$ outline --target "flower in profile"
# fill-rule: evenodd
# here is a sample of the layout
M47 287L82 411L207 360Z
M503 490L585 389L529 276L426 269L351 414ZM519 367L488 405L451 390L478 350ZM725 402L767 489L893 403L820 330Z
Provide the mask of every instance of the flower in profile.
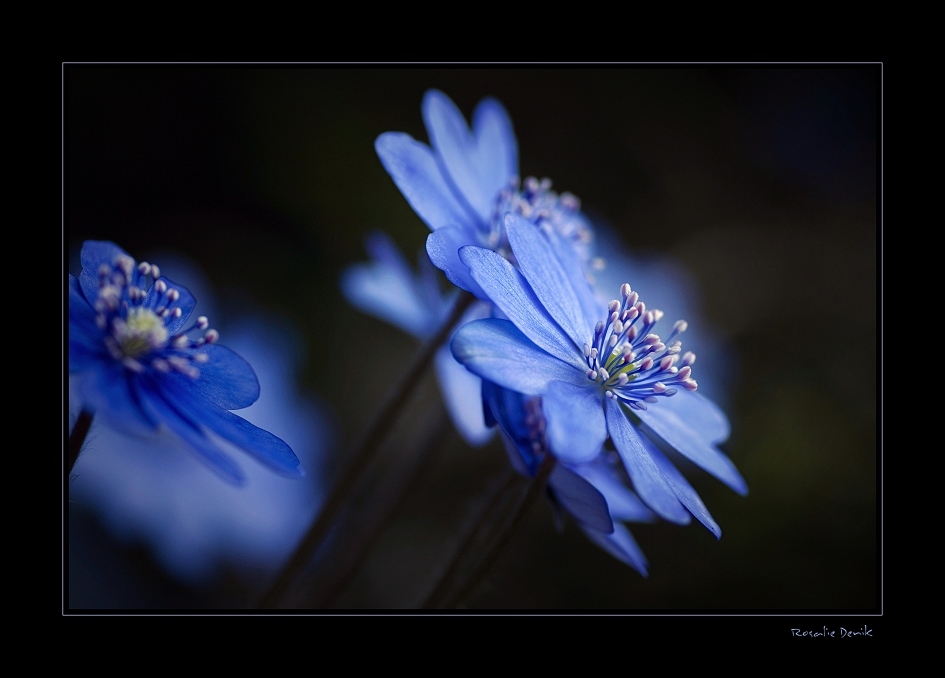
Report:
M447 294L441 293L435 270L426 256L419 257L419 273L415 273L390 237L380 231L369 234L365 243L372 261L349 266L342 274L341 285L343 293L350 303L361 310L382 319L421 340L425 340L434 334L448 317L458 295L455 290ZM434 359L437 377L446 406L457 429L468 443L475 446L482 445L493 436L494 430L485 425L481 393L481 380L455 361L447 343L437 351ZM457 325L489 316L490 306L476 301L463 315Z
M451 349L458 360L483 379L524 395L541 396L548 446L556 458L572 465L595 461L608 437L613 443L637 495L655 514L674 523L688 523L692 514L718 537L722 532L695 491L659 448L667 445L741 494L747 494L747 485L729 458L715 446L729 436L728 420L715 404L695 392L698 386L691 374L695 355L682 352L676 336L687 328L685 321L678 321L664 341L653 330L663 313L648 309L626 283L620 288L621 299L602 306L598 301L581 265L572 257L562 256L553 233L545 233L523 218L511 213L506 220L507 236L518 267L488 249L470 246L460 249L460 256L474 278L505 317L469 322L455 334Z
M511 121L502 105L493 98L484 99L474 111L471 129L456 105L441 91L429 90L424 96L422 110L431 145L419 142L406 133L386 132L377 137L375 147L383 165L414 210L433 232L428 237L426 247L430 259L454 284L484 300L488 297L459 258L458 251L462 246L473 245L490 249L507 257L511 255L505 235L504 218L507 213L517 214L556 232L581 254L585 255L592 231L581 213L578 199L567 193L559 195L551 190L551 181L528 178L521 184L518 173L518 148Z
M233 351L216 343L218 335L204 315L190 322L196 301L186 288L161 276L159 268L146 262L138 263L114 243L103 241L86 241L81 252L82 270L78 279L69 274L69 370L76 380L76 390L84 411L119 431L135 435L151 435L165 428L181 439L211 468L227 481L241 484L245 475L226 452L226 442L244 450L273 470L290 475L303 475L299 460L286 442L229 411L251 406L259 396L259 382L250 365Z

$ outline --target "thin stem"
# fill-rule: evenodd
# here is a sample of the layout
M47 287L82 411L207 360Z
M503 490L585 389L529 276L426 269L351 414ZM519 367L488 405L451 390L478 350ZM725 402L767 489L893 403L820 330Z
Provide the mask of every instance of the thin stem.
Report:
M92 423L94 414L82 408L70 434L69 441L69 452L68 469L67 473L71 474L73 468L79 455Z
M353 453L351 459L316 518L273 584L257 604L257 608L276 608L294 579L315 553L329 529L336 515L373 457L385 435L396 421L401 410L420 381L421 376L429 365L435 353L450 335L455 325L475 298L470 292L463 292L457 300L449 317L432 338L425 343L418 353L401 381L391 393Z
M411 461L408 468L399 474L394 487L375 500L363 514L374 516L373 520L356 534L352 545L343 549L347 558L343 568L335 575L322 582L316 594L312 597L313 607L325 608L332 604L337 596L343 592L360 568L366 556L395 514L410 490L429 467L446 442L450 429L445 419L441 418L435 431L419 454Z
M468 578L457 592L446 601L444 608L452 608L459 604L473 592L524 522L528 510L543 490L555 464L555 460L551 454L547 454L543 460L536 476L531 482L521 497L511 516Z
M478 541L476 537L480 535L489 517L496 512L505 500L507 494L519 477L510 466L505 469L503 477L488 502L470 524L459 545L454 552L449 564L442 572L434 587L423 604L421 609L436 609L454 584L457 575Z

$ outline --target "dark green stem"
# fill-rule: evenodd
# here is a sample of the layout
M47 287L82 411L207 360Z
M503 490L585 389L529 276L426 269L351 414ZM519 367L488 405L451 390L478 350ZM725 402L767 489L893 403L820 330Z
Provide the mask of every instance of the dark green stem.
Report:
M93 414L86 409L81 410L70 434L69 441L69 454L67 474L71 474L73 468L79 455L92 423L93 419Z
M423 604L421 609L436 609L455 584L456 579L463 565L476 546L482 541L478 539L489 522L491 516L498 512L515 482L519 477L509 465L489 501L470 524L454 553L449 564L441 573L434 587Z
M436 429L421 452L409 463L409 467L400 473L393 483L387 483L394 486L375 499L368 508L360 512L374 518L355 535L352 545L334 549L331 560L335 560L334 555L342 551L345 561L334 576L330 575L319 584L318 591L312 597L313 607L326 608L330 606L338 595L343 592L360 568L366 556L393 517L411 489L430 466L432 462L443 448L450 430L445 418L441 417Z
M455 303L450 316L433 337L424 344L399 384L391 393L351 456L351 460L338 480L316 518L273 584L258 602L257 607L263 609L275 609L293 581L314 555L349 495L400 413L438 349L450 336L455 325L475 298L471 293L463 292Z
M536 476L529 484L523 493L511 516L478 563L473 571L458 590L442 606L448 609L456 606L463 602L476 588L524 522L528 510L542 492L555 465L555 460L551 454L547 454L543 460Z

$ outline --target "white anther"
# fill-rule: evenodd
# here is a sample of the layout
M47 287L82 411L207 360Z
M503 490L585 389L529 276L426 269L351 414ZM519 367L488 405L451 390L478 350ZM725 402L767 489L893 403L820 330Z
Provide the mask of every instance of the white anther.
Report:
M691 373L691 366L685 365L679 369L677 375L680 380L684 380L688 379Z
M690 378L682 382L681 383L684 388L689 391L696 391L698 387L697 382L693 379Z
M161 278L160 277L160 270L158 266L152 263L151 268L151 276L155 279Z
M668 370L673 364L673 358L670 356L665 356L660 361L660 370L663 371Z
M601 377L604 381L609 380L610 376L608 372L605 368L601 367L599 371Z
M202 330L203 330L209 327L209 322L207 316L199 316L196 321L196 328Z
M661 382L656 382L653 386L654 392L659 393L664 393L667 389L666 385Z
M624 386L629 382L629 378L626 373L620 373L617 379L619 387L620 386Z
M623 283L620 288L620 292L622 297L626 300L630 296L632 291L630 285L627 283Z
M653 334L652 333L645 336L642 342L651 346L660 343L660 339L659 335Z
M585 358L589 357L590 353L590 348L589 346L586 342L583 347L584 354Z
M620 307L620 303L616 300L611 300L608 304L608 311L612 313L616 312Z
M154 289L157 293L162 294L167 291L167 285L164 280L158 280L154 285Z
M214 329L210 329L205 332L204 338L206 342L211 344L216 342L219 338L219 333Z
M178 318L182 317L182 309L179 307L175 307L177 308L174 308L171 314L174 318Z
M692 351L688 351L682 355L682 361L683 365L691 365L696 361L696 356Z
M685 332L688 327L687 321L683 320L678 320L674 325L674 331L678 333Z
M596 380L597 376L597 372L593 369L589 369L586 373L587 377L592 380Z
M185 348L190 344L190 340L184 335L179 335L174 338L172 343L173 347L178 348Z
M179 290L173 288L168 291L167 295L169 302L173 302L179 299L180 295Z
M139 262L138 269L139 273L146 276L149 274L151 267L149 263L145 261Z

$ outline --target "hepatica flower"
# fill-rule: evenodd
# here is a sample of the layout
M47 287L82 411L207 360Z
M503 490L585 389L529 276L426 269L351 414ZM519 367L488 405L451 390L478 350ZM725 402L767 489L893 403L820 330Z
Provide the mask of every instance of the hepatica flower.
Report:
M747 485L731 461L715 446L730 433L726 417L712 402L698 394L691 368L696 356L683 352L676 336L685 330L686 322L678 321L664 340L653 331L663 313L648 309L627 284L621 287L619 299L600 305L585 277L583 268L574 257L564 256L553 235L513 213L506 218L507 237L518 268L497 253L480 247L464 246L458 254L472 277L505 317L479 320L466 325L455 334L451 349L458 360L483 379L528 396L540 396L549 448L558 459L575 466L596 460L607 438L612 441L637 494L652 511L670 522L688 523L692 514L718 537L722 532L692 487L659 448L667 445L741 494L747 494Z
M237 446L277 472L301 476L300 461L284 441L229 411L249 406L259 398L259 383L250 365L230 349L216 343L218 336L204 316L190 319L196 301L187 289L161 276L158 266L136 261L112 242L86 241L81 252L82 270L78 279L69 275L69 368L84 410L122 432L146 436L165 428L184 441L197 456L228 482L241 483L244 475L225 451L225 442Z
M520 184L518 173L518 148L511 121L500 103L490 98L483 100L474 111L471 129L454 103L442 92L430 89L423 98L422 111L431 144L427 145L404 133L388 132L377 137L375 147L383 165L415 211L433 232L428 236L426 248L431 261L456 285L484 300L489 298L459 258L458 251L462 246L473 245L490 249L507 257L512 255L505 235L504 218L507 213L518 214L557 233L580 254L585 254L592 232L580 211L578 199L567 193L559 195L551 190L551 181L529 178Z

